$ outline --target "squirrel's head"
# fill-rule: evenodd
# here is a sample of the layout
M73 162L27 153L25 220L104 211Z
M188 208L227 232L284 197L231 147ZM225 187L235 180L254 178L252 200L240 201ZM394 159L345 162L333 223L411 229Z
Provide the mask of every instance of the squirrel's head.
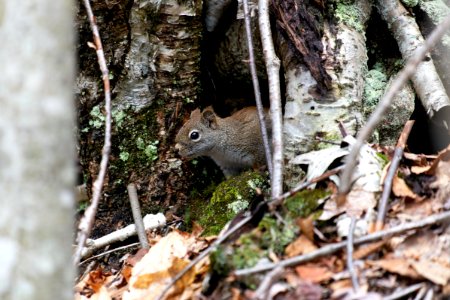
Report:
M216 145L218 141L216 135L218 130L217 117L211 108L207 108L201 112L198 108L192 112L189 119L179 131L175 139L176 143L175 147L181 156L189 158L193 158L198 156L207 155L210 150Z

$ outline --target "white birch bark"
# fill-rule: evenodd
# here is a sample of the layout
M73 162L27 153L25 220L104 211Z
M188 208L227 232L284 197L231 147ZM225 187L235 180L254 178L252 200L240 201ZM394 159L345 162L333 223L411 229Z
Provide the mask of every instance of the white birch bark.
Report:
M326 140L333 140L338 141L342 138L338 128L338 122L342 122L349 134L355 134L358 128L363 123L362 108L362 99L364 87L365 75L367 71L367 52L364 32L366 23L370 16L371 10L371 2L366 0L360 0L351 5L351 9L358 13L357 19L359 27L347 25L343 19L335 25L335 31L329 29L330 25L326 24L323 37L324 51L323 55L326 56L328 73L333 78L333 91L324 98L311 93L317 83L305 65L291 63L286 66L286 61L292 61L282 54L285 71L286 87L286 101L284 117L284 125L285 157L290 160L300 153L310 152L317 144L316 136L320 136ZM286 183L293 188L298 182L298 174L302 172L299 167L292 164L286 164Z
M414 51L424 43L424 39L414 19L406 10L398 0L377 0L378 9L382 17L387 23L394 36L397 41L402 56L406 60L412 56ZM450 105L450 100L437 73L432 59L429 57L417 66L417 70L411 79L416 92L422 103L430 119L441 109Z

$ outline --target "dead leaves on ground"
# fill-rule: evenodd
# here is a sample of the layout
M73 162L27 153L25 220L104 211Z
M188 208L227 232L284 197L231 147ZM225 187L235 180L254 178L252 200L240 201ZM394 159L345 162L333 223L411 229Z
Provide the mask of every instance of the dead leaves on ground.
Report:
M261 297L283 299L379 299L421 282L436 294L444 298L450 296L450 228L448 224L410 232L378 242L354 247L353 260L360 288L355 295L346 263L346 252L342 251L290 268L284 269L271 279L267 277L268 272L252 276L251 280L236 277L229 273L218 280L216 290L208 299L220 295L228 299L240 300ZM124 299L128 300L147 299L156 299L173 277L210 244L211 239L200 237L199 231L188 233L175 230L157 240L147 253L140 252L124 260L122 269L114 272L108 272L99 267L82 278L75 287L76 299ZM355 174L357 183L348 202L342 207L335 204L333 196L340 178L330 178L327 183L319 183L330 191L332 196L322 200L322 215L313 217L296 217L293 223L297 233L281 252L271 249L265 249L267 255L259 263L269 260L273 262L313 252L321 247L334 242L345 241L349 232L349 221L352 216L357 217L355 236L363 236L371 232L386 168L379 160L380 152L387 157L393 150L387 148L376 151L367 147L361 159L366 161ZM405 153L393 183L388 212L385 228L416 220L450 209L450 146L435 156L430 156ZM169 291L166 299L198 299L210 269L210 260L205 258L181 278ZM297 159L298 163L312 163L321 155L316 153ZM320 164L312 171L315 177L326 170L326 166ZM241 247L246 243L238 240L226 250L228 251ZM259 227L253 230L256 237L264 236ZM345 151L339 150L333 159L340 159ZM371 172L365 173L364 168L369 168ZM326 151L328 157L334 155ZM262 286L267 279L267 287ZM334 161L328 160L329 165Z

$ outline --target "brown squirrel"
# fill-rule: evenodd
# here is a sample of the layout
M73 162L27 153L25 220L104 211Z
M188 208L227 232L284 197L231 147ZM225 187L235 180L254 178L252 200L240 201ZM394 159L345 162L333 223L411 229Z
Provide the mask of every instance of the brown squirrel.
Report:
M230 116L225 118L221 118L215 114L211 107L209 107L201 112L198 108L192 112L189 120L185 123L176 136L176 143L175 147L183 157L192 158L200 156L207 156L213 159L223 172L226 177L237 174L241 171L252 167L265 165L265 154L257 111L256 107L248 107L240 110ZM270 140L271 132L270 117L268 111L265 111L265 120Z

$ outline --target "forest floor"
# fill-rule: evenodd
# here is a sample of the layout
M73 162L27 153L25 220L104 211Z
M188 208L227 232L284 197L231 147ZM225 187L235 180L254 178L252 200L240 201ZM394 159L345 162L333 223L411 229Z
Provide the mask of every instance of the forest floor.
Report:
M337 182L333 172L327 171L343 156L339 147L310 153L307 179L298 191L292 191L276 205L272 202L253 205L251 217L246 218L246 214L238 214L230 227L244 220L249 221L228 238L225 230L217 236L203 236L204 228L194 225L189 233L176 228L177 221L146 232L150 245L149 250L139 249L138 245L120 250L113 250L137 240L128 239L97 251L97 256L84 258L83 271L75 285L75 299L178 299L434 299L450 299L450 176L450 145L436 156L404 152L395 173L388 171L395 163L394 147L382 147L373 145L365 150L368 154L360 159L358 180L344 203L336 204ZM326 160L333 155L332 161L320 167L317 162ZM383 195L383 187L392 187ZM297 158L298 163L305 160L305 156ZM385 210L379 205L387 202ZM206 250L209 255L201 256Z

